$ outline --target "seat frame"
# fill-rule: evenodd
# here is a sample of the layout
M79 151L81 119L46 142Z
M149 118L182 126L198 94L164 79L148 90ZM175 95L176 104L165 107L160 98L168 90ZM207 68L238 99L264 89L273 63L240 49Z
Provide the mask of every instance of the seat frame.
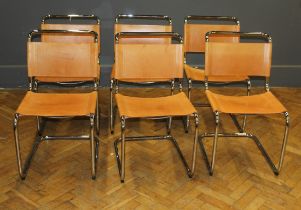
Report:
M60 116L46 117L36 116L37 122L37 132L31 150L27 156L23 165L22 161L19 137L19 131L18 127L21 115L19 113L15 113L14 117L13 126L14 132L15 146L17 158L17 162L19 175L22 180L25 180L32 160L37 150L40 143L44 141L53 140L89 140L91 148L91 177L94 181L96 178L96 166L98 158L99 143L99 139L98 135L95 135L94 130L99 128L95 125L99 124L97 118L94 113L86 116L79 116L89 119L90 123L90 130L89 135L71 136L61 136L43 135L43 131L45 126L45 119L58 119L73 118L69 116ZM34 36L39 34L46 33L68 33L89 34L93 35L96 43L98 40L97 33L93 31L73 30L34 30L28 34L28 41L31 42ZM37 92L37 85L35 88L34 81L34 77L29 77L29 91ZM98 80L95 78L93 90L96 91L98 90ZM96 116L97 115L98 106L96 105ZM98 104L98 95L97 97L97 104ZM73 117L78 117L77 115Z
M236 17L230 16L206 16L190 15L185 18L184 23L185 25L190 23L188 22L193 21L210 21L219 22L217 21L226 22L233 22L238 26L240 25L240 21ZM224 86L234 84L246 84L247 90L247 95L250 95L251 87L251 83L250 79L245 80L247 81L238 81L220 82L216 82L210 81L210 84L213 84L217 86ZM188 86L188 96L189 100L191 100L191 96L193 81L191 78L187 78ZM193 103L195 107L210 107L210 104L206 103ZM243 129L243 131L246 125L246 115L244 115L243 121L241 127L237 127L238 130ZM183 121L185 129L185 132L188 132L189 124L189 118L187 118L186 121ZM235 115L230 115L232 120L234 121L235 125L237 125L238 121L238 120ZM186 61L187 53L190 53L185 51L184 54L184 63L187 64ZM206 82L204 81L194 81L199 83L204 84L206 90ZM191 66L194 68L198 68L199 67L195 67Z
M113 78L111 78L110 83L110 100L109 117L110 133L112 134L114 133L114 129L116 112L117 107L114 104L114 99L113 95L118 93L119 89L119 86L123 84L129 84L136 85L134 84L145 85L150 85L156 83L170 83L171 95L173 95L175 87L175 80L156 82L151 81L145 82L131 82L119 81ZM125 19L129 20L133 19L148 20L158 20L167 21L168 25L172 25L172 20L169 16L161 15L134 15L124 14L120 14L116 16L115 20L115 24L119 23L121 19ZM168 127L168 133L170 133L172 119L170 118L167 123ZM182 80L180 80L179 83L179 87L182 91ZM116 33L114 39L116 44Z
M220 118L220 112L216 111L214 113L215 125L215 129L213 133L204 133L200 135L198 140L201 152L202 152L209 173L212 177L215 164L217 147L218 137L243 137L248 138L254 141L263 156L272 170L274 174L278 176L282 167L284 158L285 150L287 144L289 128L289 115L287 111L282 113L284 117L285 121L284 137L283 137L281 149L280 156L277 166L274 163L264 147L258 137L250 133L245 132L245 128L241 127L237 120L233 120L234 124L238 128L239 132L229 133L219 132ZM259 39L263 39L270 43L272 42L272 38L267 34L257 32L251 33L237 32L213 31L206 34L206 42L210 41L208 36L217 34L234 35L238 35L241 37L253 37ZM213 138L213 147L211 155L211 159L210 161L203 142L207 136ZM270 91L269 77L265 77L265 91ZM208 77L206 76L205 83L206 90L208 90ZM234 114L230 114L231 117L236 119ZM253 115L251 114L245 114L248 115ZM256 114L259 115L264 115L262 114Z
M114 141L115 154L121 183L124 183L125 175L125 142L130 141L162 140L170 140L175 147L178 154L184 166L186 172L189 178L192 178L194 174L196 161L196 150L198 138L198 132L199 118L197 112L192 113L195 121L195 131L193 147L191 169L189 166L175 138L171 134L171 120L173 116L144 117L140 117L137 119L141 119L158 120L167 119L169 123L168 124L167 135L147 136L125 136L126 128L126 119L132 119L125 116L120 116L121 124L121 137ZM125 36L135 36L139 35L146 36L170 36L175 39L180 43L183 43L182 37L179 34L171 32L123 32L115 34L115 38L116 44L118 44L119 39ZM171 80L171 92L173 95L174 89L174 80ZM119 154L118 145L121 144L121 154ZM118 92L118 84L119 80L115 79L117 86L117 94ZM182 91L181 87L178 91ZM116 108L117 111L117 105Z

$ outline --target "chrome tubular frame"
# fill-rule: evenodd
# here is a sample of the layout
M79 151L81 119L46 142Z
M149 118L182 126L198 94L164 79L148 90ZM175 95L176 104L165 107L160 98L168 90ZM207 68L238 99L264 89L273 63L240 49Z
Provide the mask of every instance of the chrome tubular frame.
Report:
M98 157L99 140L95 137L94 132L95 127L94 125L95 117L93 113L87 116L90 120L90 135L74 136L43 136L43 131L44 125L42 125L41 121L39 116L37 116L37 133L30 152L27 157L23 165L22 164L21 151L20 146L18 126L20 118L20 114L16 113L14 119L13 124L14 132L15 146L17 159L17 163L19 175L22 180L25 179L32 160L37 150L39 145L42 141L55 140L90 140L91 144L91 158L92 156L91 169L92 179L96 179L96 164Z
M169 25L172 25L172 20L169 16L161 15L140 15L124 14L121 14L117 15L115 19L115 23L119 23L119 20L122 19L136 19L153 20L160 20L167 21Z
M75 14L61 15L57 15L49 14L45 16L42 19L42 24L45 24L46 21L52 19L69 19L70 23L72 20L72 19L76 19L89 20L95 20L98 25L100 25L100 20L97 16L93 15L81 15Z
M193 145L192 159L191 168L189 166L176 140L172 135L166 134L168 135L156 136L135 136L127 137L125 136L126 124L126 119L128 119L124 116L121 116L121 137L114 141L114 145L117 164L121 183L124 183L125 175L125 145L127 141L136 141L157 140L170 140L173 144L174 145L179 156L185 168L187 174L189 178L192 178L194 174L196 162L197 145L198 137L198 128L199 122L198 115L199 114L195 113L193 114L195 121L195 133ZM118 145L120 142L121 144L121 155L119 154ZM168 120L171 116L166 116L164 117L158 117L157 119L167 118ZM147 118L141 118L144 119L149 119Z
M188 16L184 19L184 23L187 24L188 24L189 21L197 20L210 21L228 21L233 22L237 25L240 25L239 19L233 16L202 16L194 15L190 15Z
M65 34L67 33L72 34L85 34L89 35L90 34L94 36L94 40L96 44L98 41L98 35L95 31L85 30L43 30L37 29L32 31L28 34L28 41L32 41L33 37L37 35L46 34L58 34L56 33Z
M140 39L141 38L158 37L160 37L164 36L165 37L169 37L179 42L179 43L183 43L183 39L181 35L177 33L173 32L120 32L116 34L115 35L115 40L118 45L120 37L121 38L137 38L138 35Z
M205 41L208 42L209 40L209 36L220 35L226 35L233 36L235 35L241 37L248 38L263 39L268 42L271 43L272 41L272 37L268 34L260 32L242 32L224 31L209 31L211 32L207 32L205 36Z
M199 136L199 142L200 148L202 152L210 175L213 175L214 165L215 167L216 152L218 137L244 137L252 139L262 154L275 175L279 175L280 171L282 167L288 138L289 126L289 116L288 112L281 113L284 115L285 121L284 137L283 137L280 155L279 160L277 166L276 166L263 146L260 141L259 138L252 134L245 132L245 126L246 114L244 114L244 118L243 127L241 127L236 118L233 114L230 114L234 123L238 129L238 132L234 133L218 133L219 123L219 112L215 112L215 122L216 124L214 133L205 133ZM206 34L206 41L208 42L210 35L220 34L231 35L236 35L244 37L253 37L259 39L264 39L268 42L272 42L272 38L268 34L257 32L253 33L235 32L219 32L213 31ZM213 148L211 156L211 164L209 161L208 157L203 141L207 137L214 138L213 143ZM266 78L265 83L265 90L269 92L269 78ZM250 91L251 85L248 80L248 90L247 95L250 95ZM206 76L205 82L207 90L208 88L208 78Z

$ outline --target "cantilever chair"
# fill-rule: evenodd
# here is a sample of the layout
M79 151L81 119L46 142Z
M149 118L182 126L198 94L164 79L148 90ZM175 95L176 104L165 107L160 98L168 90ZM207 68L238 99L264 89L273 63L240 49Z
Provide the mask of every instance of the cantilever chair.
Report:
M15 141L18 169L21 179L25 179L32 159L39 145L43 141L61 139L74 140L72 139L90 140L91 152L91 169L92 179L96 179L96 161L98 157L98 147L99 141L94 134L94 128L97 103L98 71L98 37L96 32L92 31L86 31L74 30L70 31L62 30L34 30L29 34L27 46L28 78L30 82L28 91L16 111L14 119L14 129ZM35 77L52 78L93 78L94 86L88 93L39 93L33 91L33 82ZM53 117L57 118L68 117L86 117L90 122L90 135L72 136L57 136L45 135L43 132L44 125L40 118L42 117ZM31 116L37 118L37 135L31 151L22 167L19 138L18 126L19 120L24 116ZM32 41L38 35L51 33L60 34L64 34L76 36L89 35L94 39L94 43L46 42Z
M257 32L253 33L233 32L219 32L213 31L206 34L205 57L205 71L206 95L212 108L215 118L215 129L214 133L205 133L200 136L199 141L210 175L212 175L215 164L215 160L217 151L217 143L219 137L246 137L252 139L256 144L276 176L278 175L282 166L288 137L289 121L289 116L287 110L275 96L271 92L269 88L269 81L271 64L272 48L272 38L267 34ZM253 115L263 115L280 114L284 115L285 121L285 125L284 136L281 148L280 159L277 168L259 140L255 135L246 132L230 133L219 133L220 114L231 114L236 115L240 114ZM232 76L234 75L264 77L266 80L265 88L266 92L260 94L245 96L227 96L214 93L208 89L208 78L211 76ZM253 42L229 43L216 42L210 41L212 37L221 35L252 39ZM203 142L204 137L209 137L213 138L213 147L210 164Z
M191 101L191 96L192 86L193 82L205 84L205 77L204 70L198 66L193 66L192 64L188 64L188 55L191 54L200 54L200 55L205 53L205 34L210 31L231 31L240 32L240 23L236 17L226 16L192 16L186 16L184 23L184 67L186 76L188 80L188 97ZM229 76L212 76L208 78L208 82L213 83L217 85L224 85L236 83L246 83L247 87L247 95L249 95L251 85L250 81L248 77L243 75L233 75ZM218 37L214 37L212 41L227 42L239 42L239 37L229 37L221 35ZM202 103L193 103L197 107L206 107L210 104ZM186 132L188 132L189 120L186 120ZM246 121L246 117L244 117L242 128L244 129ZM238 122L236 117L231 116L234 121Z
M162 15L132 15L120 14L115 18L114 33L115 34L122 32L172 32L172 21L170 17ZM113 64L112 69L111 75L110 90L110 115L109 119L110 129L111 133L114 133L114 121L115 117L114 110L113 94L118 91L118 87L121 83L121 82L129 84L133 83L137 84L146 83L150 83L150 81L138 79L132 80L134 79L120 80L118 83L115 79L115 64ZM119 43L136 43L134 44L143 43L151 44L166 43L170 43L171 41L170 37L166 38L166 37L161 38L155 37L157 38L145 38L133 37L129 39L121 39ZM135 21L137 20L141 20L149 22L149 21L153 24L141 24L140 22L133 24L132 22L128 23L124 23L124 21ZM156 78L156 82L170 82L164 79L160 78ZM171 88L173 92L174 86L174 81L171 81ZM114 46L115 49L115 43Z
M121 137L114 142L115 150L119 172L121 178L121 182L124 182L125 174L125 143L128 141L151 140L170 140L176 148L185 167L187 173L189 177L193 176L195 165L197 137L198 133L198 116L196 110L183 92L170 96L154 98L143 98L127 96L119 93L115 94L116 103L121 121ZM116 67L115 76L116 81L133 79L152 81L156 82L160 79L169 80L179 79L183 78L183 57L182 40L181 36L176 33L164 32L159 33L153 32L122 32L115 35L116 46L115 47L115 62ZM185 116L187 115L194 116L195 120L195 133L192 156L192 168L189 167L174 137L169 134L161 136L126 136L126 121L133 118L158 119L168 119L174 116ZM137 38L135 37L160 39L168 37L175 39L178 43L137 44L133 43L124 43L120 40L124 39ZM121 155L119 157L118 146L121 142Z
M42 18L41 27L40 25L41 30L79 30L84 30L93 31L97 33L99 39L100 41L100 20L97 16L93 15L78 15L74 14L68 15L58 15L48 14ZM77 78L69 77L35 77L33 83L33 87L36 92L38 91L38 86L44 84L48 85L49 83L54 84L61 86L66 86L68 87L73 86L84 85L87 83L94 84L94 78L83 78L75 77ZM88 34L74 34L70 33L66 34L58 33L44 33L40 35L43 42L52 42L79 43L84 42L93 43L95 39ZM100 110L98 96L97 97L97 108L96 121L97 133L99 136L100 127ZM100 62L99 67L97 79L99 86L100 74ZM100 43L102 42L98 41L98 45L99 57L100 55ZM77 20L79 22L73 22ZM56 21L60 21L59 23Z

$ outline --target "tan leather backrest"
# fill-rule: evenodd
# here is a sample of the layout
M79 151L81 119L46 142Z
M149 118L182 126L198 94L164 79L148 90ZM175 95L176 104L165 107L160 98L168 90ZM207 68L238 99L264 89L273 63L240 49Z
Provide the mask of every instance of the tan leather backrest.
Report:
M99 69L98 64L98 47L97 43L71 43L49 42L28 42L27 47L28 77L33 77L37 76L38 77L71 77L75 78L80 77L88 77L97 78Z
M120 32L172 32L172 26L170 25L146 25L122 24L118 24L118 23L114 25L114 34L116 34ZM136 43L134 44L143 43L170 43L172 39L168 38L129 38L127 39L125 38L119 41L121 42L118 43Z
M185 25L184 23L184 52L196 52L201 53L205 52L205 36L207 32L212 31L234 31L239 32L240 30L240 26L238 25L227 25L195 24L190 24L186 23ZM221 36L217 37L213 37L211 41L228 42L239 42L239 38L237 37Z
M94 42L94 37L88 34L86 35L73 34L75 35L69 34L56 34L50 33L52 34L43 34L41 35L41 39L42 41L53 42L63 42L67 43L68 42L72 43L87 42ZM100 53L100 26L97 24L41 24L41 29L44 30L87 30L96 32L98 35L98 39L99 51Z
M148 81L152 81L152 79L166 79L183 78L183 48L182 44L128 44L120 43L115 45L115 60L116 66L115 71L115 78L120 80L127 79L136 79Z
M262 76L269 77L270 75L271 62L272 52L272 43L232 43L212 42L208 41L210 42L206 42L205 61L205 76L221 76L234 75L257 76Z

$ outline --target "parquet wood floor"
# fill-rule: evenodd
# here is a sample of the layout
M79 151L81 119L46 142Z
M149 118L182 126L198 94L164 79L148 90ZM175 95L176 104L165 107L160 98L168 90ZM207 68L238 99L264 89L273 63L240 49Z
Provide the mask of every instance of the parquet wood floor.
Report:
M274 88L272 90L288 109L291 117L291 126L285 160L281 173L277 178L272 172L254 143L247 139L219 139L215 172L213 176L209 176L201 154L198 149L196 173L193 179L188 178L174 148L170 142L160 141L132 142L127 143L126 152L126 177L124 185L120 183L113 147L113 142L120 134L120 130L117 117L116 124L116 131L114 135L109 135L107 122L109 89L103 89L99 90L101 105L101 139L99 155L100 159L97 165L97 180L90 180L90 159L89 142L83 141L66 141L42 142L34 158L26 180L22 181L18 177L12 127L13 114L24 94L25 90L0 90L0 209L262 209L301 209L301 89L285 88ZM259 136L274 160L278 158L281 144L283 128L283 118L275 116L269 117L258 117L250 116L248 121L247 128L250 132ZM154 123L153 121L133 121L128 123L128 130L127 135L158 134L165 133L166 124L162 121ZM174 119L172 133L177 139L187 159L190 164L193 138L193 129L186 135L183 130L181 119ZM70 132L74 134L84 132L88 122L80 120L68 121L62 122L47 122L47 128L45 132L66 133ZM36 131L35 119L25 118L20 121L20 137L24 153L29 150ZM199 108L200 118L200 133L213 129L213 116L209 108ZM228 130L235 129L230 118L222 115L222 130ZM144 89L140 94L157 95L170 92L165 89ZM195 90L193 95L195 99L204 97L200 90ZM230 94L240 92L235 89L227 88L224 91ZM206 147L212 146L209 138L206 142ZM126 93L136 93L139 89L135 89Z

